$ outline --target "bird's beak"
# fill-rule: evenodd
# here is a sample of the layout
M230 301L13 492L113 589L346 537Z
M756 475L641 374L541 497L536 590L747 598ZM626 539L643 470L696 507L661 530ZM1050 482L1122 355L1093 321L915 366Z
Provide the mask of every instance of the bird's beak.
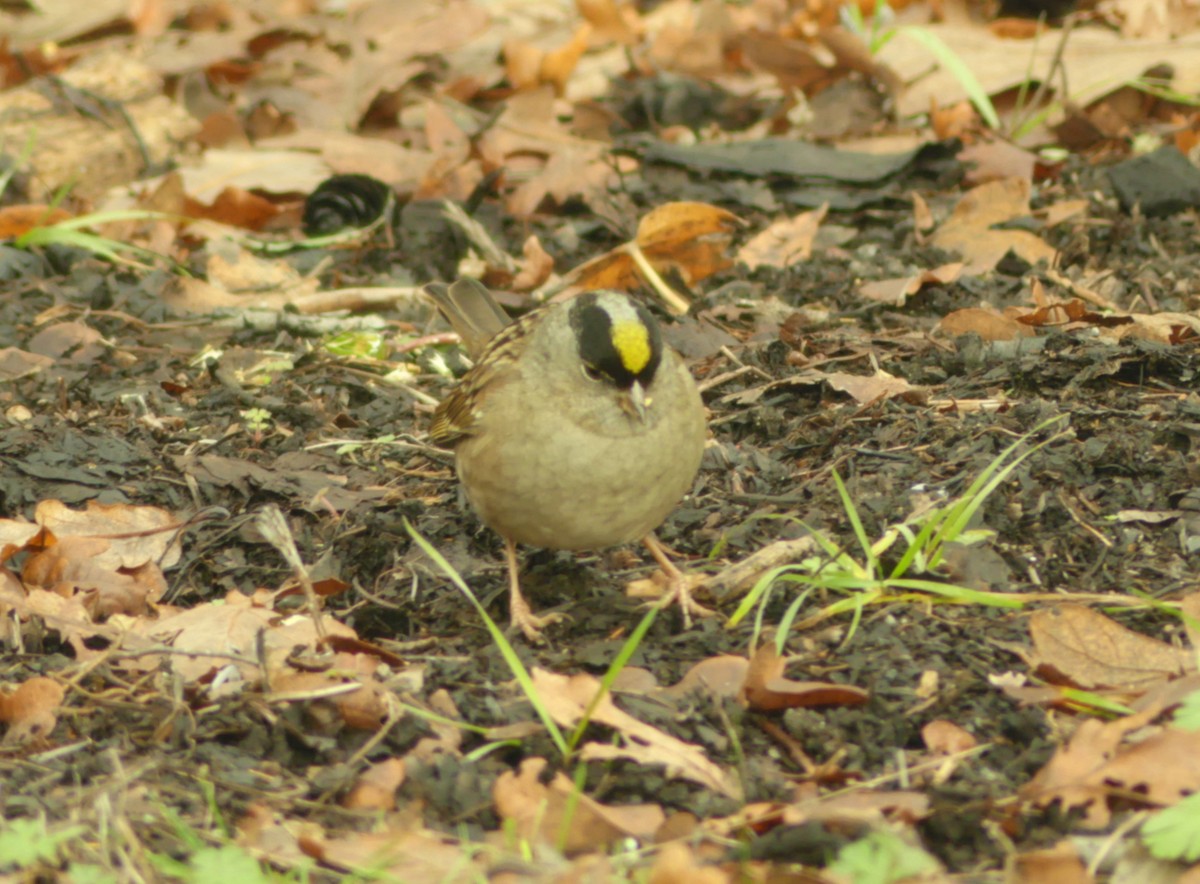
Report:
M620 404L623 411L632 418L642 421L646 420L646 410L652 402L645 395L645 390L640 382L635 381L631 386L628 392L622 395Z

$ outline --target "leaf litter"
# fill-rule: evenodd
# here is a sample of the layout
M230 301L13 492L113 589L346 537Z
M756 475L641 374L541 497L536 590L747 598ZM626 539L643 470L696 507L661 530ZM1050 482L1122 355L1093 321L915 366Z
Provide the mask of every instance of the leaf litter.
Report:
M1028 73L1013 57L1054 58L1037 29L925 22L970 57L1013 138L998 139L902 26L875 54L823 4L782 14L766 5L668 3L652 8L590 0L569 8L497 11L482 3L368 3L337 17L318 12L285 28L271 3L232 8L97 7L89 16L57 16L51 6L8 14L6 101L42 101L37 133L19 115L3 114L6 141L44 140L4 227L13 239L0 334L4 408L0 706L5 832L37 802L52 830L108 832L112 806L130 843L48 852L50 873L154 876L163 830L216 832L210 810L229 821L228 845L283 871L314 863L324 875L370 871L404 881L472 879L519 870L523 877L721 881L804 873L814 880L856 880L869 867L938 875L1013 867L1024 881L1085 871L1073 835L1103 831L1119 849L1101 871L1136 859L1138 814L1165 814L1197 789L1195 733L1172 718L1196 691L1194 564L1200 549L1193 446L1196 315L1193 231L1185 215L1131 203L1128 165L1113 179L1096 170L1152 131L1182 157L1196 145L1194 106L1118 85L1190 50L1195 23L1175 4L1161 21L1128 4L1100 4L1105 28L1057 28L1059 64L1077 88L1052 133L1001 94ZM629 554L530 555L528 591L575 617L548 648L517 650L559 727L590 721L571 757L559 754L473 615L408 544L400 517L412 519L495 610L498 552L459 505L447 458L420 437L428 411L462 367L414 293L424 281L468 271L506 290L506 306L524 309L551 292L605 285L644 291L686 319L664 324L702 382L712 430L700 481L662 531L727 615L762 579L776 587L755 617L768 626L793 617L782 654L751 619L683 631L663 616L600 700L602 678L639 617L619 588L646 570ZM961 493L1010 442L1061 413L1071 430L1021 463L976 513L969 544L921 580L981 582L1019 608L946 605L918 589L850 608L870 567L893 568L926 507ZM297 234L303 197L334 173L373 173L401 202L370 236L313 248ZM92 224L110 241L148 248L167 259L157 271L101 263L65 234L98 206L159 213ZM345 308L378 311L370 357L335 355L316 336L363 331ZM268 506L280 506L299 561L278 556L254 525ZM929 129L885 117L883 105L930 111ZM143 63L95 37L135 33ZM800 597L790 567L813 562L819 579ZM190 161L156 181L137 172L190 152ZM132 782L156 809L129 812ZM57 234L71 253L27 246ZM199 274L164 280L172 261ZM1067 160L1035 150L1058 139ZM832 562L860 564L851 584ZM100 173L79 180L80 154Z

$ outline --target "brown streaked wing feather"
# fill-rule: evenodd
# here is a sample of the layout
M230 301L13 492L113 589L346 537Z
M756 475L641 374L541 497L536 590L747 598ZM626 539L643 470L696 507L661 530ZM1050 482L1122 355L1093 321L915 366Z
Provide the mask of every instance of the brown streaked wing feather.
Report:
M431 441L441 446L453 446L457 441L473 432L477 405L486 394L487 388L506 374L513 361L518 358L526 343L528 332L546 307L542 306L532 311L501 329L486 346L474 367L465 374L458 385L439 403L434 412L429 431Z
M489 341L511 322L510 318L497 303L489 290L478 281L470 278L461 278L448 286L441 283L430 283L423 289L434 301L440 311L460 337L469 355L474 359L485 350Z

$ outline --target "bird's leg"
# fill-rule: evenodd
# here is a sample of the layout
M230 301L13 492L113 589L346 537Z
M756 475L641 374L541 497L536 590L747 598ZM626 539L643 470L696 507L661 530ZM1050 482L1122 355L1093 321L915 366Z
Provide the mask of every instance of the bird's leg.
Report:
M685 628L690 628L693 616L699 618L714 616L715 612L699 604L691 595L691 579L681 571L670 559L660 541L652 533L643 538L643 542L668 579L668 589L659 605L663 608L677 602L683 615Z
M540 629L566 619L565 615L557 613L540 616L534 615L528 603L522 595L519 584L519 565L515 541L504 538L506 559L509 573L510 621L512 627L519 628L530 642L536 644L545 641Z

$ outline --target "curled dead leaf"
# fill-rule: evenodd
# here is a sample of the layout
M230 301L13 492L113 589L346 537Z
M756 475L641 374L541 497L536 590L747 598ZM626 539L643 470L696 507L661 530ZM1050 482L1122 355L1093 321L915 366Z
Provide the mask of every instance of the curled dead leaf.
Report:
M390 758L371 765L359 776L354 785L341 802L342 806L349 809L391 811L396 807L395 794L406 778L406 765L402 758Z
M728 250L733 233L742 222L738 217L723 209L700 202L674 202L655 208L641 219L635 239L576 267L563 280L569 290L611 289L630 290L645 280L646 272L638 263L643 261L653 272L662 273L675 269L688 284L694 284L733 265ZM667 307L676 313L686 312L687 304L678 302L678 296L667 301Z
M0 720L9 725L3 741L4 745L23 745L36 741L45 740L53 730L57 721L56 711L65 698L65 691L59 683L50 678L35 676L24 682L11 692L0 691Z
M605 846L625 837L647 840L652 838L665 819L665 814L659 806L648 804L620 806L605 806L578 792L570 779L557 772L547 785L541 779L547 763L545 759L536 757L523 760L518 772L505 772L499 777L493 787L493 799L498 814L514 826L519 837L552 845L560 844L568 855Z
M861 705L867 702L869 696L866 691L850 686L831 683L793 681L782 676L787 662L778 654L773 640L764 640L753 656L740 692L740 700L750 709L762 712L776 711L789 708L830 705Z
M959 725L944 719L936 719L926 724L921 730L922 738L929 750L936 754L951 755L966 751L975 747L978 743L975 737Z

